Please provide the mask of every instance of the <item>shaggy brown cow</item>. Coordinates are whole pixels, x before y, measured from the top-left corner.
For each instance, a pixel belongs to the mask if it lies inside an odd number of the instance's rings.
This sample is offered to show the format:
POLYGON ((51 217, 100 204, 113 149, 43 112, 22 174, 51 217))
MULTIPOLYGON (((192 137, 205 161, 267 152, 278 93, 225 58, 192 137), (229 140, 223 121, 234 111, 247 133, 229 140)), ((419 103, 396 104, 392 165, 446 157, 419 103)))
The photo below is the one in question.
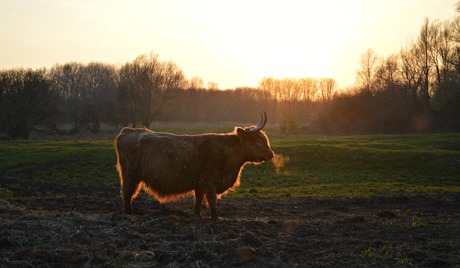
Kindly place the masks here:
POLYGON ((234 132, 223 134, 179 135, 167 133, 160 133, 145 129, 123 128, 115 140, 115 145, 117 153, 117 168, 119 173, 121 185, 121 190, 125 213, 131 213, 131 203, 143 185, 146 191, 161 202, 172 201, 192 193, 195 197, 194 215, 199 216, 203 198, 205 197, 209 205, 212 218, 217 218, 216 210, 217 198, 223 194, 239 185, 240 173, 246 163, 258 163, 271 160, 274 155, 266 135, 262 130, 267 120, 265 112, 263 113, 258 127, 235 128, 234 132))

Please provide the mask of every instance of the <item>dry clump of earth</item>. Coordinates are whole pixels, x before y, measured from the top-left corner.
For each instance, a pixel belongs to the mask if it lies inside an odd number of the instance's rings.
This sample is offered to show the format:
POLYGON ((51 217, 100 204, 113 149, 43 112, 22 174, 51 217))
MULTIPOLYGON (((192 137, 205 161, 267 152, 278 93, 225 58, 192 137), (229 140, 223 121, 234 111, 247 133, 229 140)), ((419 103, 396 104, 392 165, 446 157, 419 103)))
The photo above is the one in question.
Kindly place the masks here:
MULTIPOLYGON (((118 189, 109 187, 82 187, 56 189, 61 194, 45 193, 28 198, 14 198, 0 199, 0 267, 208 267, 384 267, 405 266, 428 267, 460 267, 460 197, 457 193, 432 196, 416 196, 404 195, 389 197, 345 198, 286 198, 274 199, 223 197, 218 204, 219 220, 211 220, 206 208, 202 210, 203 218, 192 217, 193 200, 188 198, 172 203, 160 204, 143 193, 132 203, 137 212, 130 216, 123 213, 118 189)), ((41 194, 41 189, 33 189, 37 192, 41 194)))

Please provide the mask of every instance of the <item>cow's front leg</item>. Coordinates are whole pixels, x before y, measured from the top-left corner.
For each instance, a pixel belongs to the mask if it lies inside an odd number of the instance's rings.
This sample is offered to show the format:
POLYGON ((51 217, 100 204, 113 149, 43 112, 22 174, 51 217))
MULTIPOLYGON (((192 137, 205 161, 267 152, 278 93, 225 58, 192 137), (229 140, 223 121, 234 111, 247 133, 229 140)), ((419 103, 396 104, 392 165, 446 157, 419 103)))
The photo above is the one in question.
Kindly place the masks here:
POLYGON ((201 208, 201 204, 204 197, 204 190, 200 188, 196 188, 194 191, 195 191, 195 200, 194 211, 194 215, 200 217, 201 208))
POLYGON ((217 215, 216 211, 217 201, 216 187, 214 185, 210 185, 207 187, 206 194, 206 199, 210 208, 211 216, 212 219, 217 219, 217 215))

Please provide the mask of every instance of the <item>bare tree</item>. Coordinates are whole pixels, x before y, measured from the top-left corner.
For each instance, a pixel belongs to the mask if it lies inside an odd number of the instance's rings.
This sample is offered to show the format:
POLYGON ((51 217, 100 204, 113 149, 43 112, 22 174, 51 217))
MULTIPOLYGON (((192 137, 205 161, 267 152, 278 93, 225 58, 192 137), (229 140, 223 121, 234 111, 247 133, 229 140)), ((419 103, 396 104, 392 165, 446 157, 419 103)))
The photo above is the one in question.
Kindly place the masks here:
POLYGON ((378 65, 376 69, 374 82, 376 90, 381 91, 393 86, 400 82, 399 61, 398 63, 399 57, 396 55, 392 55, 381 61, 380 65, 378 65))
POLYGON ((56 64, 49 72, 48 78, 52 90, 57 93, 60 100, 58 108, 59 112, 52 119, 47 121, 48 128, 60 134, 75 134, 81 131, 84 125, 83 118, 83 100, 87 94, 85 84, 84 65, 74 62, 73 62, 62 65, 56 64))
POLYGON ((150 54, 144 54, 137 57, 133 62, 125 64, 121 69, 119 74, 118 93, 118 101, 120 106, 121 112, 129 114, 128 120, 135 126, 136 122, 140 121, 143 126, 149 126, 162 110, 167 100, 169 100, 174 89, 181 88, 185 86, 186 81, 182 72, 173 62, 159 62, 158 55, 150 54))
POLYGON ((332 96, 335 90, 336 86, 335 80, 334 80, 331 78, 321 78, 319 82, 319 87, 321 95, 321 100, 324 102, 330 102, 332 98, 332 96))
POLYGON ((414 44, 410 49, 404 49, 400 51, 401 64, 400 69, 401 81, 404 87, 405 91, 406 105, 407 103, 406 110, 408 114, 414 114, 417 98, 417 91, 421 84, 422 73, 417 63, 417 49, 414 44))
POLYGON ((0 125, 1 129, 13 138, 22 138, 27 139, 32 131, 49 117, 56 111, 56 99, 47 82, 44 69, 37 70, 25 69, 14 69, 0 72, 0 125))
POLYGON ((316 94, 318 90, 318 79, 309 77, 302 78, 298 79, 294 78, 289 78, 277 79, 269 77, 265 77, 259 81, 259 89, 265 92, 269 92, 272 97, 273 98, 280 101, 289 101, 293 100, 300 101, 306 101, 310 102, 314 99, 316 94))
POLYGON ((205 89, 210 90, 218 90, 219 88, 218 83, 210 81, 207 84, 207 88, 205 89))
POLYGON ((113 123, 113 119, 109 119, 108 113, 113 117, 116 87, 116 72, 115 67, 107 64, 94 62, 87 65, 73 62, 62 65, 56 65, 49 71, 48 78, 52 90, 56 92, 60 99, 59 114, 48 121, 48 127, 52 130, 61 134, 74 134, 86 129, 94 133, 98 132, 102 121, 105 120, 113 123), (106 112, 106 109, 111 109, 112 111, 106 112), (70 129, 67 128, 70 124, 70 129))
POLYGON ((319 81, 317 78, 305 77, 307 78, 303 78, 299 79, 298 83, 300 84, 301 96, 302 96, 300 100, 302 100, 310 102, 314 100, 317 93, 320 88, 319 81))
POLYGON ((202 78, 198 77, 192 77, 187 83, 186 87, 184 88, 191 89, 203 89, 204 87, 204 82, 202 78))
POLYGON ((417 52, 417 59, 419 59, 419 66, 421 70, 421 87, 420 94, 423 106, 424 112, 424 120, 426 123, 426 127, 423 129, 430 129, 432 122, 432 110, 430 98, 431 98, 430 93, 431 74, 433 65, 433 45, 434 35, 433 28, 431 27, 428 19, 426 19, 421 29, 419 37, 416 44, 417 52))
POLYGON ((97 133, 100 128, 100 124, 104 121, 113 123, 115 115, 113 113, 116 90, 116 69, 111 65, 94 62, 84 66, 84 77, 85 93, 83 107, 83 123, 85 127, 93 133, 97 133))
POLYGON ((450 40, 452 41, 451 54, 449 58, 449 62, 454 66, 458 74, 459 72, 460 74, 460 1, 459 1, 456 6, 457 14, 453 20, 451 22, 449 26, 450 32, 450 40))
POLYGON ((279 100, 281 97, 279 93, 278 88, 280 87, 279 82, 280 84, 279 80, 271 77, 264 77, 259 81, 259 85, 258 88, 264 92, 267 92, 270 97, 276 100, 279 100))
POLYGON ((357 73, 358 80, 363 89, 366 93, 370 93, 374 90, 373 86, 377 66, 379 65, 380 59, 377 55, 372 49, 368 49, 365 53, 361 55, 360 62, 361 69, 357 73))

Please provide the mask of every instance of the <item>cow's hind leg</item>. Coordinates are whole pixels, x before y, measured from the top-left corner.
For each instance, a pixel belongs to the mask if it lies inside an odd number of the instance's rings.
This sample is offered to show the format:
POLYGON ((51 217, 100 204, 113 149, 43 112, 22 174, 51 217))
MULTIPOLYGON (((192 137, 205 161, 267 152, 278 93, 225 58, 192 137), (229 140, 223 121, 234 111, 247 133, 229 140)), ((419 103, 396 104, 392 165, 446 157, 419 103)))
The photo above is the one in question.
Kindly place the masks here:
POLYGON ((215 186, 209 186, 206 191, 206 199, 209 205, 212 219, 217 219, 217 214, 216 210, 217 202, 217 197, 216 190, 215 186))
POLYGON ((141 187, 140 182, 140 180, 130 175, 127 171, 126 174, 125 172, 121 181, 121 191, 125 213, 130 214, 132 213, 132 204, 131 206, 132 201, 137 195, 141 187))
POLYGON ((201 204, 204 197, 204 193, 203 189, 198 188, 194 190, 195 194, 195 200, 194 211, 194 215, 200 217, 201 208, 201 204))

